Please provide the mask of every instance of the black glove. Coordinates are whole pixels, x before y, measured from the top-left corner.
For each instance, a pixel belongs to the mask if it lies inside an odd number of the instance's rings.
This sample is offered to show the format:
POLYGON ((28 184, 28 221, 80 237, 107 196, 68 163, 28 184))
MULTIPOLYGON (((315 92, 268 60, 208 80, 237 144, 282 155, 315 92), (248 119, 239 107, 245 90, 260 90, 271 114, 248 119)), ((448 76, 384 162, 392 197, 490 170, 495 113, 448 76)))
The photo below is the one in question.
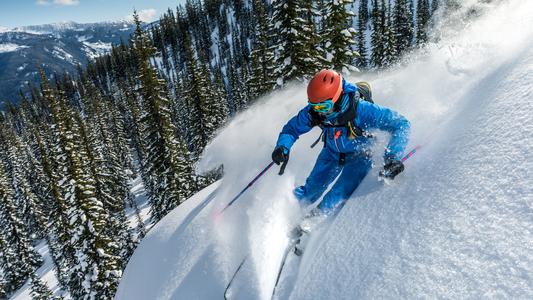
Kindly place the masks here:
POLYGON ((281 146, 276 148, 275 149, 272 154, 272 160, 278 165, 280 165, 280 163, 283 163, 280 169, 279 175, 283 175, 284 171, 289 159, 289 151, 286 147, 281 146))
POLYGON ((379 176, 393 180, 396 176, 404 170, 404 166, 403 162, 396 160, 390 160, 385 163, 384 169, 380 171, 379 176))

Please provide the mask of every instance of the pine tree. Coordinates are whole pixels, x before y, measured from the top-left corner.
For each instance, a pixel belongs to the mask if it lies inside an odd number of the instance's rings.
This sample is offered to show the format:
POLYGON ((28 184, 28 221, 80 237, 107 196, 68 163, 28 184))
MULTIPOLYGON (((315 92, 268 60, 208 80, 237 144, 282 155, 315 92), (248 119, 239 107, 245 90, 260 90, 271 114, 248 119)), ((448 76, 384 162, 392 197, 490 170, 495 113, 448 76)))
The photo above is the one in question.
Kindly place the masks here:
MULTIPOLYGON (((204 120, 201 122, 205 125, 203 129, 205 131, 206 139, 205 143, 209 142, 213 138, 216 133, 217 129, 223 127, 226 123, 228 119, 229 113, 225 99, 225 97, 220 98, 218 97, 215 85, 210 79, 211 70, 210 70, 208 62, 206 62, 202 52, 200 52, 200 71, 199 75, 202 75, 203 86, 204 92, 202 98, 202 116, 204 120)), ((243 69, 247 68, 244 64, 243 69)))
MULTIPOLYGON (((131 190, 130 180, 137 175, 129 170, 135 171, 135 167, 133 165, 133 159, 129 145, 129 144, 124 134, 124 124, 122 116, 117 109, 110 109, 111 114, 108 116, 111 118, 108 122, 108 126, 110 127, 113 141, 117 154, 117 160, 113 167, 115 169, 113 178, 115 187, 115 191, 123 206, 129 205, 134 211, 137 223, 137 242, 143 239, 147 232, 147 230, 141 217, 139 209, 134 196, 131 190)), ((125 245, 131 242, 129 240, 130 233, 122 235, 127 243, 124 244, 126 249, 131 249, 131 253, 127 251, 128 255, 121 256, 127 261, 133 250, 136 246, 136 242, 130 245, 125 245)), ((120 230, 126 231, 128 230, 127 226, 120 230)), ((118 214, 124 214, 122 208, 118 214)), ((121 226, 122 226, 128 222, 120 222, 121 226)))
POLYGON ((217 68, 214 72, 214 83, 215 99, 219 100, 214 103, 216 103, 216 107, 213 115, 215 119, 214 122, 216 125, 216 129, 221 128, 227 123, 229 116, 229 112, 228 103, 225 90, 224 85, 220 72, 217 68))
POLYGON ((3 263, 2 267, 8 283, 8 292, 16 290, 22 286, 29 276, 32 268, 41 266, 43 262, 40 256, 37 252, 31 245, 30 240, 18 213, 15 201, 15 191, 12 185, 9 181, 2 165, 0 163, 0 227, 2 232, 0 239, 5 240, 5 245, 1 245, 2 250, 6 256, 6 260, 3 263))
POLYGON ((55 276, 61 287, 66 288, 69 286, 67 284, 68 272, 67 268, 73 258, 74 251, 70 243, 70 226, 68 222, 67 207, 59 188, 59 177, 54 170, 53 164, 48 157, 52 155, 40 135, 36 132, 34 135, 36 138, 38 150, 42 161, 43 171, 46 177, 48 188, 47 196, 50 200, 47 199, 49 204, 49 219, 45 229, 46 233, 45 238, 52 260, 55 276))
MULTIPOLYGON (((69 275, 69 269, 76 264, 75 251, 76 251, 71 242, 72 234, 70 222, 70 208, 65 198, 66 193, 64 185, 68 178, 63 176, 63 172, 68 169, 68 163, 64 154, 65 141, 64 137, 69 137, 66 131, 69 126, 61 117, 68 115, 64 110, 65 108, 60 105, 56 96, 39 65, 39 69, 42 79, 42 97, 44 102, 49 110, 51 122, 54 124, 49 127, 49 133, 45 124, 41 130, 44 139, 38 141, 45 173, 49 181, 52 196, 54 200, 52 205, 50 218, 47 229, 51 236, 49 245, 53 249, 57 249, 58 253, 52 253, 54 256, 54 268, 57 280, 63 288, 68 289, 69 287, 68 279, 69 275)), ((67 149, 73 145, 66 145, 67 149)))
POLYGON ((358 30, 358 34, 356 38, 357 42, 357 50, 360 56, 356 60, 356 64, 358 68, 362 69, 366 69, 368 65, 366 39, 366 24, 368 19, 368 15, 367 0, 363 0, 359 7, 358 30))
POLYGON ((307 13, 305 7, 308 7, 302 1, 292 0, 279 0, 273 3, 272 21, 274 25, 275 36, 273 38, 276 47, 275 60, 276 69, 275 74, 276 82, 278 86, 282 86, 293 78, 303 82, 311 78, 316 72, 316 57, 312 56, 310 51, 313 47, 315 41, 310 39, 307 33, 313 32, 308 21, 303 18, 307 13))
POLYGON ((427 33, 428 29, 428 25, 430 17, 430 13, 429 0, 418 0, 417 5, 417 15, 416 38, 416 45, 421 46, 426 43, 427 43, 428 39, 427 33))
POLYGON ((308 42, 308 56, 312 58, 312 61, 310 61, 308 67, 312 75, 321 70, 327 67, 328 63, 326 59, 326 49, 320 46, 317 42, 320 41, 327 43, 324 39, 324 34, 320 35, 319 36, 316 21, 320 16, 318 9, 314 4, 315 0, 308 0, 301 3, 302 16, 301 17, 305 22, 305 30, 300 34, 304 40, 308 42))
POLYGON ((122 266, 122 260, 129 260, 136 246, 133 241, 132 232, 127 221, 124 210, 126 200, 123 189, 129 187, 123 176, 123 171, 118 162, 108 128, 101 111, 103 103, 94 102, 95 119, 88 121, 95 126, 92 128, 88 128, 78 111, 76 114, 77 122, 83 147, 80 153, 84 153, 83 161, 85 161, 89 172, 89 176, 94 179, 94 185, 95 197, 97 201, 103 204, 102 206, 108 215, 106 224, 101 233, 112 241, 108 246, 108 251, 117 258, 117 263, 122 266))
POLYGON ((431 4, 430 15, 433 16, 434 14, 438 9, 440 5, 439 6, 439 1, 441 0, 432 0, 431 4))
POLYGON ((31 293, 30 293, 33 300, 50 300, 54 299, 52 298, 53 294, 48 285, 47 282, 43 281, 40 277, 38 277, 34 270, 30 273, 30 285, 31 293))
POLYGON ((251 65, 251 77, 248 85, 250 89, 251 98, 254 99, 272 90, 275 84, 273 73, 274 73, 274 58, 273 49, 271 45, 272 26, 270 18, 266 13, 260 0, 255 0, 255 6, 254 15, 256 22, 255 38, 256 43, 252 50, 250 55, 251 65))
POLYGON ((244 90, 243 82, 240 80, 240 76, 238 70, 234 65, 235 64, 230 54, 228 62, 228 81, 232 112, 234 115, 244 110, 248 107, 248 99, 244 90))
POLYGON ((50 212, 50 208, 52 205, 53 200, 49 194, 49 186, 43 167, 41 158, 38 156, 39 152, 39 148, 37 143, 36 130, 36 126, 32 126, 28 128, 30 132, 25 129, 22 130, 22 137, 21 139, 23 147, 24 155, 27 159, 24 168, 25 177, 27 182, 30 187, 30 191, 36 196, 39 211, 36 210, 34 214, 37 218, 32 222, 36 224, 39 219, 40 227, 36 229, 42 230, 39 232, 31 232, 32 234, 36 234, 40 237, 47 235, 46 226, 50 212))
POLYGON ((372 0, 372 25, 373 29, 371 35, 371 46, 372 50, 370 63, 372 67, 376 68, 380 68, 383 66, 384 58, 385 46, 384 38, 386 35, 386 16, 382 4, 384 0, 376 0, 372 0))
MULTIPOLYGON (((209 96, 213 91, 208 75, 200 66, 190 39, 187 40, 187 78, 185 81, 186 105, 188 116, 187 132, 185 137, 193 158, 198 158, 207 144, 209 137, 209 133, 213 131, 213 125, 209 120, 209 113, 206 109, 205 102, 209 96)), ((197 55, 201 56, 203 52, 199 51, 197 55)))
MULTIPOLYGON (((3 295, 10 294, 19 289, 23 284, 25 279, 23 275, 20 271, 24 269, 22 262, 10 246, 5 237, 1 229, 0 232, 0 268, 2 271, 0 275, 0 296, 3 295)), ((0 184, 4 181, 0 178, 0 184)), ((0 164, 0 170, 2 167, 0 164)))
MULTIPOLYGON (((368 11, 368 0, 360 0, 359 9, 359 16, 365 24, 367 23, 370 17, 368 11)), ((361 30, 358 32, 361 33, 361 30)))
POLYGON ((26 152, 29 151, 28 147, 14 131, 8 129, 7 138, 9 142, 7 146, 7 154, 9 169, 12 171, 10 175, 15 192, 14 199, 19 209, 18 213, 22 218, 25 229, 29 236, 35 235, 36 237, 40 236, 44 229, 45 217, 41 209, 39 201, 32 190, 28 179, 31 173, 37 171, 29 166, 27 161, 28 157, 26 152))
POLYGON ((389 0, 387 0, 386 4, 384 0, 382 3, 382 9, 385 15, 385 29, 383 39, 384 54, 382 64, 383 67, 390 67, 396 62, 397 58, 397 43, 396 36, 397 38, 396 29, 393 23, 391 5, 389 0))
POLYGON ((87 148, 79 134, 80 126, 74 119, 74 117, 58 84, 52 93, 43 73, 43 93, 48 102, 52 114, 54 138, 52 142, 54 150, 52 157, 61 173, 62 178, 57 184, 58 191, 62 196, 65 202, 59 207, 66 207, 66 220, 61 220, 63 229, 56 225, 54 230, 64 236, 58 236, 59 244, 66 250, 61 250, 66 259, 65 264, 68 269, 67 285, 71 295, 75 299, 112 299, 116 290, 121 273, 115 257, 110 255, 109 247, 111 240, 103 234, 108 216, 103 207, 103 203, 95 198, 95 179, 86 171, 89 169, 85 163, 87 155, 85 151, 87 148))
POLYGON ((187 153, 183 149, 181 141, 175 139, 174 133, 176 129, 171 122, 170 109, 170 100, 164 97, 163 87, 166 83, 158 77, 158 72, 150 61, 154 56, 155 52, 148 35, 143 29, 136 13, 134 13, 134 19, 137 25, 134 43, 139 66, 139 74, 138 78, 140 85, 137 90, 142 99, 144 114, 140 120, 144 126, 142 133, 143 138, 146 143, 146 156, 143 163, 144 169, 150 180, 148 192, 152 222, 156 223, 188 197, 191 193, 192 181, 191 175, 192 171, 187 153))
MULTIPOLYGON (((31 293, 30 293, 33 300, 52 300, 53 294, 47 282, 42 280, 36 273, 36 267, 31 267, 29 271, 30 272, 29 277, 29 282, 31 293)), ((25 261, 26 265, 31 265, 29 261, 25 261)))
MULTIPOLYGON (((1 274, 0 277, 0 299, 7 299, 6 288, 6 283, 3 276, 1 274)), ((0 266, 2 265, 1 258, 0 260, 0 266)), ((0 252, 2 252, 1 247, 0 245, 0 252)))
POLYGON ((340 0, 338 1, 330 1, 326 2, 327 15, 325 16, 324 20, 326 27, 325 33, 323 37, 326 43, 325 48, 327 55, 327 60, 329 63, 329 68, 345 73, 349 73, 350 70, 357 71, 357 69, 349 64, 351 58, 359 56, 358 52, 353 52, 352 47, 355 43, 352 36, 357 34, 356 30, 352 27, 347 27, 351 22, 351 18, 355 16, 351 11, 347 11, 346 5, 354 3, 352 0, 340 0))
POLYGON ((396 28, 396 32, 397 50, 398 56, 401 56, 413 46, 414 38, 414 29, 412 25, 414 22, 409 0, 396 0, 394 8, 394 27, 396 28))
POLYGON ((62 138, 61 148, 67 162, 68 167, 64 175, 66 180, 63 186, 66 192, 66 199, 69 206, 73 208, 70 215, 70 222, 74 234, 71 241, 76 251, 77 263, 71 267, 69 274, 69 287, 72 296, 77 299, 113 299, 121 274, 119 266, 117 262, 118 258, 112 255, 109 248, 112 243, 111 239, 104 234, 109 216, 104 209, 104 204, 96 198, 96 182, 94 176, 86 171, 90 168, 82 162, 89 156, 86 152, 86 141, 77 134, 83 134, 83 128, 71 120, 67 122, 71 124, 72 131, 68 130, 62 138), (82 142, 84 144, 77 146, 74 139, 82 142))

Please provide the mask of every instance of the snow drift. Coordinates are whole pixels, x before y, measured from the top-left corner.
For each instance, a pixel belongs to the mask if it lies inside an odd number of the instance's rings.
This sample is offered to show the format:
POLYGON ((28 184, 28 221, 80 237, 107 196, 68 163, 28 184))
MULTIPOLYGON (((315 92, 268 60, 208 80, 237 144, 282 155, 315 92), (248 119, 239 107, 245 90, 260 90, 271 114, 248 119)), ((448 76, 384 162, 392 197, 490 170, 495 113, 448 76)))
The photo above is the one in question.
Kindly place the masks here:
MULTIPOLYGON (((381 135, 375 149, 374 167, 320 240, 315 241, 312 250, 305 253, 290 299, 452 299, 533 298, 533 158, 533 101, 533 2, 510 1, 485 15, 457 36, 432 45, 406 68, 364 77, 355 73, 346 78, 352 82, 366 80, 372 85, 374 102, 398 111, 412 122, 412 135, 407 152, 430 137, 430 143, 406 162, 406 171, 389 185, 378 183, 377 177, 387 136, 381 135)), ((132 257, 117 292, 115 300, 180 299, 222 299, 225 286, 246 254, 252 262, 245 270, 247 281, 238 299, 270 299, 285 241, 285 232, 300 212, 291 192, 295 185, 303 184, 321 148, 308 146, 320 135, 317 128, 301 138, 293 148, 285 175, 278 177, 276 165, 215 221, 211 216, 213 211, 220 210, 234 197, 267 165, 281 127, 306 104, 305 85, 294 85, 264 100, 235 118, 211 144, 199 167, 206 169, 223 163, 225 167, 225 178, 196 195, 176 209, 153 228, 132 257)))

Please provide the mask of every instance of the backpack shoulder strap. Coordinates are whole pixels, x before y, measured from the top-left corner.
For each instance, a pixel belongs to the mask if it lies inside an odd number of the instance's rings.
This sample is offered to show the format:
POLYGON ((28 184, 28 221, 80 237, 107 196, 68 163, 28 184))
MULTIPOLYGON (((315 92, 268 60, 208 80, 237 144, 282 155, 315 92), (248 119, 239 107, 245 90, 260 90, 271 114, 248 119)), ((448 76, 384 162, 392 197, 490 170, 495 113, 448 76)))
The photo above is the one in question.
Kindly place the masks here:
POLYGON ((312 109, 309 110, 309 114, 311 117, 311 121, 309 125, 310 127, 321 126, 322 126, 323 123, 325 119, 318 114, 319 113, 312 109))

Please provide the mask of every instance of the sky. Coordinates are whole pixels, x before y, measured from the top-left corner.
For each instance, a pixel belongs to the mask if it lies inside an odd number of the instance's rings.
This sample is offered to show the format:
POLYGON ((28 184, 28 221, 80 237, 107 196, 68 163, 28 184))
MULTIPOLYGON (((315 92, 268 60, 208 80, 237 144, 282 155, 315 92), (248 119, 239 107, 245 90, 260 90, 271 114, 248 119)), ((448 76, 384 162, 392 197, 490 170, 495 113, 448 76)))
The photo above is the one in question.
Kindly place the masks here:
POLYGON ((135 7, 142 21, 147 22, 158 20, 160 15, 167 11, 170 7, 174 12, 179 4, 184 5, 185 0, 154 0, 150 1, 136 0, 15 0, 0 0, 0 27, 11 29, 22 26, 50 24, 65 21, 73 21, 77 23, 91 23, 104 21, 119 20, 130 18, 135 7))

